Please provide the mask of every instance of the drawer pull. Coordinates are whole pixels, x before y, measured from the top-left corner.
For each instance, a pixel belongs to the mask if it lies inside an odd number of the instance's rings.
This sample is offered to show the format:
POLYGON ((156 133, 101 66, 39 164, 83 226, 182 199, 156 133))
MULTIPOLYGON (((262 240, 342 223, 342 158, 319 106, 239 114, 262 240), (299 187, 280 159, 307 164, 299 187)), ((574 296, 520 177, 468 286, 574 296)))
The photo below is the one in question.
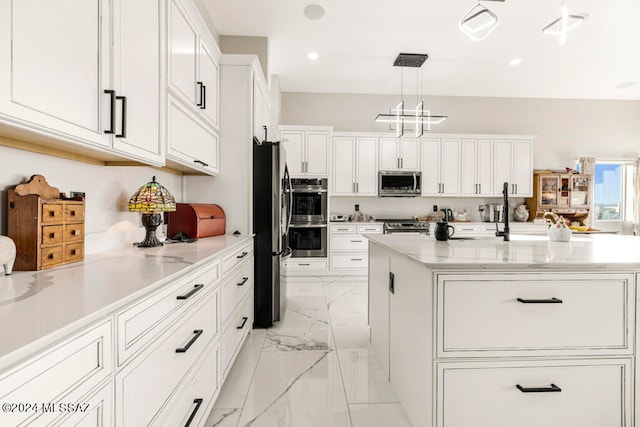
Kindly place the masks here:
POLYGON ((524 387, 518 384, 515 386, 523 393, 532 393, 553 392, 561 392, 561 388, 554 384, 551 384, 550 387, 524 387))
POLYGON ((352 258, 349 260, 354 261, 363 261, 363 259, 361 258, 352 258))
POLYGON ((549 299, 529 299, 517 298, 517 301, 522 303, 529 304, 533 303, 536 304, 549 304, 562 303, 564 302, 560 299, 553 297, 549 299))
POLYGON ((245 284, 249 279, 248 277, 243 277, 242 281, 236 284, 239 286, 241 286, 245 284))
POLYGON ((55 257, 53 253, 49 253, 51 254, 48 254, 47 258, 50 259, 54 259, 54 257, 55 257))
POLYGON ((298 266, 310 266, 310 264, 308 263, 299 263, 298 266))
POLYGON ((74 210, 70 211, 70 216, 76 216, 76 212, 77 211, 74 210))
POLYGON ((185 300, 189 298, 197 292, 203 289, 204 285, 205 284, 196 284, 192 290, 187 293, 183 295, 180 295, 176 296, 177 300, 185 300))
POLYGON ((74 249, 73 248, 70 252, 71 255, 76 255, 76 250, 74 249))
POLYGON ((203 402, 203 399, 199 398, 195 399, 194 399, 193 403, 196 404, 196 405, 190 416, 187 421, 184 427, 189 427, 200 407, 203 402))
POLYGON ((241 325, 236 327, 238 328, 236 329, 243 329, 248 319, 248 317, 242 317, 243 321, 241 325))
POLYGON ((55 233, 51 232, 50 234, 49 232, 49 238, 53 239, 54 237, 55 239, 55 233))
POLYGON ((202 334, 204 330, 195 330, 193 331, 194 335, 191 339, 185 346, 186 347, 178 348, 174 351, 177 353, 186 353, 188 350, 202 334))
POLYGON ((348 231, 351 229, 345 228, 338 228, 335 230, 340 231, 348 231))
POLYGON ((49 210, 49 216, 51 217, 55 217, 55 211, 51 210, 50 212, 49 210))
POLYGON ((247 254, 248 256, 248 252, 242 252, 242 254, 237 256, 237 259, 241 259, 245 257, 247 254))
POLYGON ((360 240, 352 240, 349 242, 354 243, 361 243, 364 241, 360 240))

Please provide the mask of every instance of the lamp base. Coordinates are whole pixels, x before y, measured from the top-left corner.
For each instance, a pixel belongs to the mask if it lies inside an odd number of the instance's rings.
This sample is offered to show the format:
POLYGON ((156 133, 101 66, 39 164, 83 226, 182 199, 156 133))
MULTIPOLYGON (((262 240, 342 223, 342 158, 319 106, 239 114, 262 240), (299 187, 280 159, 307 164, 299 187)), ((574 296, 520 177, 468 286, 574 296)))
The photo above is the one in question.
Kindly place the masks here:
POLYGON ((136 246, 141 247, 154 247, 163 246, 163 244, 156 236, 156 230, 158 226, 162 224, 162 215, 159 213, 143 213, 142 216, 142 223, 146 230, 146 235, 144 240, 139 243, 135 243, 136 246))

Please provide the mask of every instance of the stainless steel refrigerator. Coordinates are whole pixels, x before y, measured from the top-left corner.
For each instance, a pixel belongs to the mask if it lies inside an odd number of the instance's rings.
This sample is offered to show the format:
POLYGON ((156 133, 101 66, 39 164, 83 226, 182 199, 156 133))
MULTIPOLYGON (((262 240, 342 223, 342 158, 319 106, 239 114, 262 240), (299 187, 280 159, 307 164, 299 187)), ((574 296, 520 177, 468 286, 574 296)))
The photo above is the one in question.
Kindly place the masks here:
POLYGON ((279 320, 285 306, 286 291, 284 283, 280 279, 280 269, 281 261, 291 256, 291 250, 288 246, 288 231, 291 215, 291 184, 285 160, 284 147, 278 142, 260 142, 254 137, 253 152, 253 217, 254 249, 254 328, 267 328, 273 326, 274 322, 279 320))

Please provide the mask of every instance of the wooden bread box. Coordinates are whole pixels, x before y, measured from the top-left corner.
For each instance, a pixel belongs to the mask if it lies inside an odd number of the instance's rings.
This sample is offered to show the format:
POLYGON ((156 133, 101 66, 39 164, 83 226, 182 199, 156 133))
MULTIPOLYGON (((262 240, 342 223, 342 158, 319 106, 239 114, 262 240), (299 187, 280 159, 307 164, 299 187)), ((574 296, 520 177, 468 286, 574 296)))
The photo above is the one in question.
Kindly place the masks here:
POLYGON ((218 205, 212 204, 177 203, 175 212, 168 213, 168 237, 170 238, 182 232, 192 238, 201 238, 220 235, 224 235, 226 231, 226 218, 224 210, 218 205))
POLYGON ((14 189, 8 190, 7 219, 8 236, 16 243, 16 258, 13 270, 22 271, 34 271, 83 260, 84 256, 84 231, 85 204, 84 200, 61 199, 58 188, 48 186, 45 179, 40 175, 34 175, 28 183, 19 185, 14 189))

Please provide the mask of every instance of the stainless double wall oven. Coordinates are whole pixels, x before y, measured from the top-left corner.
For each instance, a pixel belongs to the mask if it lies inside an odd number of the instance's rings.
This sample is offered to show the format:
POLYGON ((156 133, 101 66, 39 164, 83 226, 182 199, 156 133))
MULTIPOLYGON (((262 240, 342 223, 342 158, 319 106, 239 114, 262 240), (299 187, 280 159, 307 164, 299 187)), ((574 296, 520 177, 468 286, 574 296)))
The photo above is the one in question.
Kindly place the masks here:
POLYGON ((319 179, 309 178, 301 179, 291 179, 291 201, 292 205, 291 224, 289 230, 289 245, 292 250, 293 257, 327 257, 327 234, 328 222, 327 207, 328 191, 326 178, 319 179))

